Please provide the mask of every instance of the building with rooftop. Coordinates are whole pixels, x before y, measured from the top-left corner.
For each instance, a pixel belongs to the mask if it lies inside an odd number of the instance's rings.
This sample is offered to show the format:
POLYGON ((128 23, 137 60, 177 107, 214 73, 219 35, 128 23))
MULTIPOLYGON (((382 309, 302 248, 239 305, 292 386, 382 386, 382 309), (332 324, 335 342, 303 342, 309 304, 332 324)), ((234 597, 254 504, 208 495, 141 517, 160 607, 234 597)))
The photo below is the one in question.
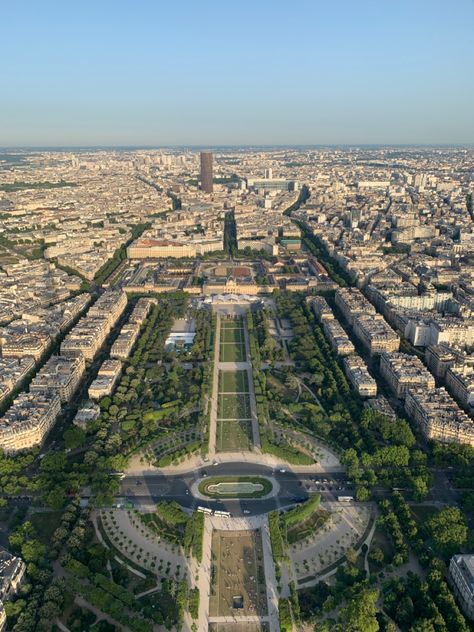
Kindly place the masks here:
POLYGON ((380 354, 384 352, 394 352, 399 350, 400 338, 384 319, 380 314, 360 314, 354 318, 354 333, 363 345, 369 352, 371 356, 380 354))
POLYGON ((352 326, 356 316, 366 314, 375 314, 376 310, 358 288, 341 288, 336 289, 335 298, 335 302, 341 311, 346 321, 352 326))
POLYGON ((334 352, 339 356, 344 356, 353 353, 355 350, 354 346, 344 329, 336 319, 325 319, 322 324, 324 333, 334 352))
POLYGON ((377 385, 375 379, 370 374, 365 363, 361 357, 356 354, 352 354, 344 358, 343 362, 344 370, 349 381, 359 396, 365 398, 376 397, 377 393, 377 385))
POLYGON ((47 390, 55 391, 59 396, 62 404, 68 402, 74 394, 78 386, 85 371, 85 358, 80 352, 74 356, 52 356, 44 365, 33 379, 30 385, 29 389, 31 393, 41 392, 47 390))
POLYGON ((122 364, 119 359, 109 359, 104 361, 100 368, 96 378, 89 387, 88 394, 90 398, 96 400, 112 394, 115 385, 121 374, 122 364))
POLYGON ((60 413, 61 405, 59 395, 52 391, 30 393, 22 393, 14 400, 13 404, 0 419, 0 446, 8 455, 42 445, 44 439, 55 423, 60 413))
POLYGON ((445 443, 464 443, 474 446, 474 421, 464 413, 450 396, 444 388, 429 390, 419 388, 406 390, 405 411, 419 427, 426 438, 435 440, 445 443))
POLYGON ((474 619, 474 554, 459 554, 453 556, 450 561, 448 575, 449 582, 453 590, 454 595, 459 603, 464 614, 470 619, 474 619))
POLYGON ((112 345, 110 352, 110 357, 125 360, 130 354, 140 332, 140 325, 137 323, 127 323, 122 328, 119 335, 112 345))
POLYGON ((21 357, 8 357, 6 358, 0 357, 0 404, 19 386, 26 377, 30 371, 32 371, 35 365, 35 359, 31 356, 25 356, 21 357))
POLYGON ((451 394, 463 407, 472 406, 474 403, 474 366, 467 364, 455 364, 446 371, 446 386, 451 394))
POLYGON ((456 363, 460 363, 464 361, 464 356, 462 352, 444 343, 437 345, 430 345, 425 350, 425 360, 428 368, 435 377, 444 379, 446 375, 447 370, 456 363))
POLYGON ((6 550, 0 547, 0 632, 6 629, 6 616, 4 606, 4 602, 17 594, 23 580, 26 570, 26 566, 22 559, 12 555, 6 550))
POLYGON ((380 357, 380 372, 394 394, 401 399, 405 399, 405 394, 408 388, 418 388, 435 389, 435 380, 417 356, 401 353, 382 353, 380 357))

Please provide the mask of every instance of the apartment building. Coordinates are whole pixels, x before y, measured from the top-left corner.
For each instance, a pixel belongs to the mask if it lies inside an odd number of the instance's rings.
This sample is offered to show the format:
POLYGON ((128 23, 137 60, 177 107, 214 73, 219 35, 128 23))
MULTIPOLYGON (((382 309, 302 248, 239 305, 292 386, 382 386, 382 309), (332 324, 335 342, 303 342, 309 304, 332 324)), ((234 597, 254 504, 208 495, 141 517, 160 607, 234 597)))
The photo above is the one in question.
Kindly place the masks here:
POLYGON ((51 344, 51 338, 48 334, 38 332, 32 333, 26 331, 22 332, 10 332, 7 337, 3 339, 1 348, 2 356, 6 358, 11 357, 20 357, 29 356, 33 357, 36 361, 40 359, 51 344))
POLYGON ((0 357, 0 404, 12 393, 14 389, 18 387, 35 365, 35 361, 33 357, 29 356, 25 356, 21 357, 8 357, 6 358, 0 357))
POLYGON ((32 393, 39 392, 46 390, 52 390, 58 394, 62 403, 68 402, 71 399, 77 388, 85 371, 85 359, 82 353, 79 353, 75 356, 52 356, 41 369, 31 382, 29 391, 32 393))
POLYGON ((91 399, 99 399, 105 396, 112 394, 115 385, 120 375, 122 367, 121 361, 117 359, 110 359, 104 361, 100 369, 96 378, 89 387, 88 394, 91 399))
POLYGON ((355 317, 365 314, 376 314, 376 311, 374 307, 366 298, 358 288, 337 288, 335 295, 335 302, 341 311, 346 321, 353 327, 355 317))
POLYGON ((349 381, 360 397, 376 397, 377 393, 377 385, 375 379, 370 374, 365 363, 361 357, 356 354, 352 354, 344 358, 343 362, 344 370, 349 381))
POLYGON ((435 389, 435 380, 418 357, 412 355, 401 353, 382 353, 380 357, 380 372, 394 394, 401 399, 405 399, 405 395, 408 388, 418 388, 435 389))
POLYGON ((74 355, 78 352, 82 353, 86 360, 92 360, 103 344, 107 336, 122 314, 127 304, 127 297, 125 293, 121 291, 110 290, 101 295, 96 302, 89 310, 86 316, 81 319, 64 340, 61 345, 61 355, 74 355))
POLYGON ((467 364, 455 364, 446 371, 446 386, 453 397, 459 402, 461 406, 472 406, 474 403, 474 366, 467 364))
POLYGON ((426 438, 446 443, 464 443, 474 446, 474 423, 459 407, 443 387, 431 390, 419 389, 410 389, 406 391, 405 406, 406 412, 418 425, 426 438))
POLYGON ((399 350, 400 339, 393 329, 389 326, 381 315, 362 314, 355 317, 354 322, 354 333, 364 346, 369 352, 371 356, 387 352, 394 352, 399 350))
POLYGON ((0 447, 9 455, 42 444, 46 436, 55 423, 60 412, 61 406, 59 395, 52 391, 30 393, 22 393, 14 400, 13 404, 0 420, 0 447))
POLYGON ((334 314, 332 310, 325 299, 321 296, 317 296, 311 300, 311 307, 317 319, 321 322, 325 320, 334 320, 334 314))
POLYGON ((140 325, 131 323, 123 325, 119 335, 111 347, 110 356, 112 358, 116 358, 124 360, 129 356, 140 332, 140 325))
POLYGON ((140 298, 134 308, 129 318, 129 323, 135 323, 141 325, 147 317, 153 305, 156 304, 156 301, 146 298, 140 298))
POLYGON ((447 370, 457 362, 462 362, 464 357, 461 351, 454 348, 444 343, 437 345, 430 345, 425 350, 425 360, 428 368, 435 377, 444 379, 446 375, 447 370))
POLYGON ((322 325, 324 333, 334 352, 339 356, 349 355, 355 351, 354 345, 353 345, 345 331, 336 319, 325 319, 322 325))
POLYGON ((100 296, 92 307, 88 310, 88 317, 96 317, 105 318, 109 325, 109 330, 113 327, 123 312, 127 304, 127 295, 122 291, 109 290, 100 296))
POLYGON ((459 554, 453 556, 450 561, 448 573, 448 579, 453 591, 455 597, 459 603, 464 614, 470 619, 474 619, 474 554, 459 554))
POLYGON ((4 606, 4 602, 17 594, 23 580, 26 570, 26 566, 22 559, 11 554, 6 550, 0 547, 0 632, 6 629, 6 616, 4 606))
POLYGON ((75 326, 62 343, 60 350, 62 355, 75 355, 79 352, 83 354, 86 360, 92 360, 103 344, 110 330, 110 326, 107 319, 100 317, 91 317, 87 315, 75 326))

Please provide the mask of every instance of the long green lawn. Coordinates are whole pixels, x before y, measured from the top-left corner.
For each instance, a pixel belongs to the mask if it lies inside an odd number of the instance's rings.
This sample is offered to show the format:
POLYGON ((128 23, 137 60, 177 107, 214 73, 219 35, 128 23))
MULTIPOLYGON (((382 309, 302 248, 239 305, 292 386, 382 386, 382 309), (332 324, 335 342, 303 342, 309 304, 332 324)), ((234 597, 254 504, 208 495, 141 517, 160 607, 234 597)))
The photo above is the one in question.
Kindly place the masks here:
POLYGON ((220 371, 219 378, 219 393, 249 393, 249 384, 247 370, 237 370, 235 371, 220 371))
POLYGON ((219 394, 218 401, 217 419, 249 419, 251 416, 250 399, 249 394, 225 393, 227 394, 219 394))
POLYGON ((223 329, 221 333, 220 341, 223 343, 244 343, 244 331, 240 328, 235 329, 223 329))
POLYGON ((222 318, 221 321, 221 329, 233 329, 238 328, 242 329, 243 327, 243 321, 241 317, 235 317, 230 319, 222 318))
POLYGON ((245 345, 242 343, 220 343, 220 362, 245 362, 246 358, 245 345))
POLYGON ((238 419, 240 420, 217 420, 216 452, 229 452, 246 451, 251 450, 252 444, 252 429, 250 420, 238 419))

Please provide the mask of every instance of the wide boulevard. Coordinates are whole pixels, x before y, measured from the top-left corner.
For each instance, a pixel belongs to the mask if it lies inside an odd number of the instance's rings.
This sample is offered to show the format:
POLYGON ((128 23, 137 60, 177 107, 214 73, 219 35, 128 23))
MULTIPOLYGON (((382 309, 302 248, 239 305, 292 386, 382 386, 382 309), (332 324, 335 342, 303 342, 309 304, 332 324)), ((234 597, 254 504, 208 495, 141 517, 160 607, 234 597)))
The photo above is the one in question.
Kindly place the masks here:
POLYGON ((347 482, 345 472, 337 472, 314 474, 310 473, 296 474, 283 468, 275 469, 264 465, 234 462, 229 462, 205 467, 173 475, 164 475, 159 471, 124 477, 121 482, 120 491, 122 502, 131 502, 138 507, 147 507, 164 500, 175 501, 185 508, 194 510, 198 506, 204 506, 209 508, 229 511, 234 516, 263 514, 273 510, 307 500, 310 495, 318 493, 325 501, 337 500, 338 496, 352 495, 353 489, 347 482), (264 499, 226 500, 204 500, 193 495, 197 482, 209 476, 244 476, 258 475, 267 477, 276 482, 275 491, 280 490, 272 496, 264 499))

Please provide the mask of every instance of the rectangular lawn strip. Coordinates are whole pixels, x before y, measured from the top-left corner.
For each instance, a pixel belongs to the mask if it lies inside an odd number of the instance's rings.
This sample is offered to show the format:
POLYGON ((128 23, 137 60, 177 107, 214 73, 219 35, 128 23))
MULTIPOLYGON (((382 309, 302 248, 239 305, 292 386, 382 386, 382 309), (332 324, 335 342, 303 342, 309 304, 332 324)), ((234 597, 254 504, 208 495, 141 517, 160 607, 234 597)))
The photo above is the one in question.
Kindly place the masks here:
POLYGON ((236 371, 220 371, 219 376, 219 393, 249 393, 249 387, 248 374, 246 370, 238 370, 236 371))
POLYGON ((242 318, 238 317, 239 318, 227 319, 221 319, 221 328, 224 329, 231 329, 238 328, 242 329, 243 327, 243 323, 242 318))
POLYGON ((245 346, 243 343, 220 343, 220 362, 242 362, 246 361, 246 357, 245 346))
POLYGON ((267 604, 261 532, 257 531, 242 531, 238 532, 214 531, 212 538, 212 550, 211 589, 209 613, 211 617, 220 616, 234 616, 238 620, 239 616, 265 616, 267 612, 267 604))
POLYGON ((240 343, 244 342, 244 336, 243 329, 239 328, 240 329, 223 329, 220 339, 221 343, 240 343))
POLYGON ((225 420, 221 420, 217 422, 217 433, 216 448, 218 452, 234 452, 250 450, 252 446, 252 429, 250 420, 237 420, 233 421, 225 420))
POLYGON ((217 419, 250 419, 251 417, 250 398, 248 393, 228 393, 226 394, 219 394, 218 399, 218 404, 217 419))

